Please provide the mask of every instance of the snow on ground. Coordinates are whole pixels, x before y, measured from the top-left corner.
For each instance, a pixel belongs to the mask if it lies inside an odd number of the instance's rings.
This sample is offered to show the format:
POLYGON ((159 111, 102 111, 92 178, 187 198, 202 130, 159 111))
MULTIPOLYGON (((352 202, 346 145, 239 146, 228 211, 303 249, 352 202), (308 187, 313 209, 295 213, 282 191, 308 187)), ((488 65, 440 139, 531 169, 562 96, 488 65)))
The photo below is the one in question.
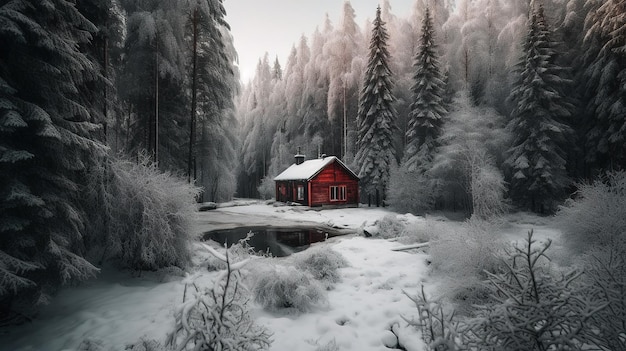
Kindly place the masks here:
MULTIPOLYGON (((412 334, 400 316, 412 317, 415 308, 401 290, 414 294, 426 278, 426 254, 422 252, 401 252, 391 251, 400 243, 378 239, 368 239, 354 235, 346 235, 315 245, 326 245, 344 255, 351 265, 340 270, 342 279, 328 294, 328 305, 316 311, 299 315, 278 315, 263 311, 259 306, 253 305, 253 312, 259 323, 269 328, 273 334, 272 350, 311 350, 333 343, 343 350, 380 350, 397 341, 390 330, 394 323, 401 325, 404 346, 411 351, 424 350, 417 336, 412 334)), ((0 330, 0 351, 38 351, 75 350, 84 339, 99 340, 106 349, 123 350, 125 346, 143 337, 163 342, 173 325, 175 308, 181 303, 186 279, 159 273, 145 273, 140 277, 133 277, 127 272, 116 272, 107 268, 99 278, 76 287, 67 288, 59 292, 34 322, 8 330, 0 330)), ((239 226, 323 224, 356 232, 360 228, 374 226, 377 220, 392 212, 379 208, 357 208, 322 210, 310 210, 304 207, 275 206, 249 201, 244 204, 240 202, 211 211, 198 213, 196 233, 199 237, 205 231, 239 226)), ((511 219, 504 235, 523 240, 526 229, 534 226, 543 237, 558 236, 558 232, 546 228, 545 223, 537 223, 537 217, 519 216, 511 219)), ((209 286, 215 274, 197 266, 192 273, 197 284, 209 286)), ((401 219, 406 222, 424 222, 423 218, 402 214, 401 219)), ((197 256, 207 255, 198 251, 197 256)))
POLYGON ((208 230, 232 228, 237 226, 260 225, 286 226, 290 225, 323 224, 331 227, 355 230, 362 226, 373 225, 376 221, 384 216, 393 212, 383 208, 369 207, 335 209, 315 210, 302 206, 273 206, 260 201, 244 201, 244 205, 240 207, 240 202, 230 203, 231 207, 221 206, 215 210, 198 213, 198 227, 197 232, 201 233, 208 230))
MULTIPOLYGON (((402 291, 414 294, 426 275, 426 254, 391 251, 398 243, 377 239, 369 239, 351 236, 332 239, 337 243, 324 243, 343 255, 351 266, 341 269, 342 282, 329 292, 329 306, 325 309, 315 312, 296 316, 280 316, 257 310, 259 323, 268 327, 274 334, 271 350, 296 350, 301 351, 314 350, 318 347, 334 343, 341 350, 378 350, 385 349, 385 345, 397 345, 397 338, 390 330, 393 324, 406 325, 401 316, 412 317, 415 307, 402 291)), ((409 350, 419 350, 420 341, 416 334, 410 344, 414 347, 409 350)))

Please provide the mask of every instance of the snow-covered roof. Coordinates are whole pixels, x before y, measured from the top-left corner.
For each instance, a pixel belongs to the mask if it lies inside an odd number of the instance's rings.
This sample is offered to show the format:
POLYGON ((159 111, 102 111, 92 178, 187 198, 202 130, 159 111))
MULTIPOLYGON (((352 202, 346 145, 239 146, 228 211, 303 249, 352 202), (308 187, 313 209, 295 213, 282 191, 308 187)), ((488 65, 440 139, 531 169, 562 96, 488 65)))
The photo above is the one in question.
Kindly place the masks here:
POLYGON ((299 164, 293 164, 288 168, 276 177, 274 179, 275 181, 294 180, 311 180, 328 165, 336 161, 344 168, 353 175, 358 178, 348 167, 335 156, 328 156, 323 158, 309 160, 299 164))

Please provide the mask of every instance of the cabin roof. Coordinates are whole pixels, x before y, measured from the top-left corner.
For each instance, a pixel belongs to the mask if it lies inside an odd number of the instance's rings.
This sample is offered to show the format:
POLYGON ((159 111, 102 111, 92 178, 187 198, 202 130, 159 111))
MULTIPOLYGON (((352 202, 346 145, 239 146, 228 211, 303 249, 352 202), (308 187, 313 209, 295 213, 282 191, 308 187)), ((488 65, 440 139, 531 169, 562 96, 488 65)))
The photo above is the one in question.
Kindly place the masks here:
POLYGON ((294 163, 291 166, 274 178, 275 181, 298 180, 310 180, 318 174, 328 165, 334 162, 338 162, 346 171, 358 179, 358 176, 353 172, 340 160, 334 156, 328 156, 323 158, 308 160, 298 165, 294 163))

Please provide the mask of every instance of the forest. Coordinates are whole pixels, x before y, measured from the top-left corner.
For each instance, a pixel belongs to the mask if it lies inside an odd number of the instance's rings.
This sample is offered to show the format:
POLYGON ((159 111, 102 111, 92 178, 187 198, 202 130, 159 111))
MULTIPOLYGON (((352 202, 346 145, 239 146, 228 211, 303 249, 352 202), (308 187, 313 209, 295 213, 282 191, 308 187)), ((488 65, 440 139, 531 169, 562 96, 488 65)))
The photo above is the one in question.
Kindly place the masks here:
POLYGON ((376 21, 359 26, 350 2, 343 3, 343 15, 336 25, 327 17, 315 32, 295 43, 285 65, 267 55, 259 60, 255 77, 245 84, 237 102, 243 160, 238 181, 238 195, 248 197, 273 197, 273 178, 291 164, 298 147, 311 159, 323 154, 340 156, 361 178, 361 187, 386 193, 386 202, 397 209, 419 213, 432 209, 460 211, 473 214, 480 188, 518 208, 548 215, 576 191, 576 183, 625 166, 624 118, 626 109, 624 48, 626 44, 625 5, 617 1, 554 0, 513 1, 483 0, 436 1, 416 0, 412 15, 394 15, 389 1, 383 1, 379 16, 385 35, 376 35, 376 21), (390 106, 374 106, 388 112, 388 123, 372 129, 372 133, 382 135, 376 144, 383 149, 369 159, 362 154, 374 142, 366 137, 368 101, 377 83, 386 86, 390 106), (383 61, 388 70, 372 82, 372 44, 387 52, 383 61))
MULTIPOLYGON (((266 55, 260 58, 254 78, 241 84, 237 67, 237 56, 222 0, 0 0, 0 325, 29 322, 62 286, 70 286, 96 276, 105 264, 141 272, 190 265, 193 221, 197 202, 224 202, 236 196, 270 198, 274 192, 273 178, 291 164, 298 148, 310 159, 323 154, 338 156, 359 175, 364 196, 381 193, 385 204, 401 213, 423 214, 430 211, 456 211, 470 218, 491 218, 513 210, 549 215, 562 211, 576 224, 575 197, 590 197, 589 222, 599 216, 612 240, 623 236, 622 225, 613 223, 623 210, 626 149, 626 3, 620 0, 416 0, 412 14, 395 15, 388 0, 372 11, 370 19, 361 28, 349 0, 343 3, 343 15, 337 24, 327 18, 310 37, 302 36, 284 64, 266 55), (596 211, 613 196, 611 211, 596 211), (574 204, 569 213, 562 204, 574 204)), ((585 233, 575 243, 579 249, 585 244, 585 233)), ((526 257, 533 260, 530 235, 526 257)), ((484 312, 495 318, 499 311, 484 312)))
POLYGON ((182 267, 189 263, 190 225, 195 210, 194 201, 221 201, 230 199, 235 191, 235 168, 237 145, 234 98, 238 91, 238 74, 234 64, 236 55, 221 0, 78 0, 3 0, 0 5, 0 315, 11 324, 30 319, 60 286, 71 285, 97 275, 103 263, 113 261, 121 268, 151 270, 172 265, 182 267))

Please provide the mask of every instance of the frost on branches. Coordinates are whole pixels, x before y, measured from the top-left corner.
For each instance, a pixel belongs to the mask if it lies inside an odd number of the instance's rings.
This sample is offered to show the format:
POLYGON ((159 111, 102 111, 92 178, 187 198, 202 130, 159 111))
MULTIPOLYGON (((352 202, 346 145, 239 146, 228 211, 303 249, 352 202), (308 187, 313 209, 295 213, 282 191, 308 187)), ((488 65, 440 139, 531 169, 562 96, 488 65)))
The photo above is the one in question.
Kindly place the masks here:
POLYGON ((584 332, 589 328, 590 319, 607 306, 606 302, 600 300, 578 288, 576 284, 581 274, 575 271, 555 277, 543 261, 548 259, 546 253, 552 243, 537 244, 533 237, 532 229, 524 245, 515 248, 510 255, 503 273, 489 273, 488 283, 492 290, 491 296, 494 302, 483 306, 479 306, 475 318, 468 320, 465 336, 471 346, 493 350, 576 350, 589 341, 584 332))
POLYGON ((359 176, 363 185, 364 195, 373 194, 381 190, 383 195, 390 176, 390 169, 396 162, 394 143, 394 135, 397 129, 396 122, 397 114, 393 104, 395 99, 392 92, 391 72, 388 65, 389 57, 387 46, 388 35, 385 28, 385 24, 381 19, 380 7, 378 7, 371 38, 368 65, 362 90, 359 101, 358 119, 359 123, 358 131, 359 135, 358 151, 355 157, 356 164, 360 166, 359 176))
POLYGON ((222 271, 215 280, 212 287, 200 288, 194 283, 188 284, 185 289, 184 303, 176 313, 175 329, 168 337, 167 345, 176 350, 196 350, 235 351, 260 350, 267 349, 271 342, 269 332, 263 327, 256 325, 250 316, 247 304, 249 292, 242 283, 241 269, 248 263, 250 259, 245 260, 232 264, 227 250, 224 256, 205 245, 209 252, 226 263, 226 270, 222 271), (189 289, 191 296, 187 297, 189 289))

